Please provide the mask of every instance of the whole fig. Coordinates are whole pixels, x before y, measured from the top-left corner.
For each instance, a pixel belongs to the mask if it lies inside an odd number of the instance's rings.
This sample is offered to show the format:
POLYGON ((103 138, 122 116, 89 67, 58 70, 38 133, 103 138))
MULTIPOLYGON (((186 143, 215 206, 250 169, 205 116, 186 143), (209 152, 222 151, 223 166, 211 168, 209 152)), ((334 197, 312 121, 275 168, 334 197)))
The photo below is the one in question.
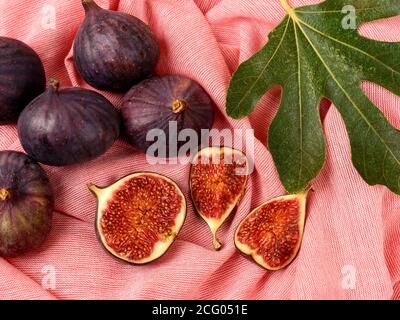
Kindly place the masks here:
POLYGON ((159 44, 153 31, 143 22, 137 18, 127 14, 103 9, 92 0, 82 0, 86 13, 86 17, 77 34, 74 45, 74 57, 76 66, 80 74, 85 81, 97 89, 115 91, 126 91, 153 72, 158 62, 160 54, 159 44))
POLYGON ((107 99, 94 91, 78 88, 70 88, 59 90, 59 82, 55 79, 51 79, 47 90, 29 104, 22 113, 18 121, 18 131, 22 146, 33 159, 44 164, 56 166, 62 166, 80 163, 96 158, 108 150, 118 137, 120 132, 120 114, 107 99))
POLYGON ((51 228, 53 211, 53 192, 46 174, 41 167, 25 154, 13 151, 0 151, 0 256, 11 257, 17 256, 23 254, 40 246, 45 240, 51 228))
POLYGON ((191 142, 195 143, 196 148, 201 143, 202 135, 202 130, 211 130, 214 120, 214 105, 211 99, 207 93, 198 83, 191 79, 181 76, 169 75, 167 76, 156 77, 145 80, 132 88, 123 99, 123 103, 121 108, 126 136, 131 145, 140 151, 146 153, 155 142, 147 136, 153 130, 158 131, 165 136, 165 155, 171 157, 178 155, 173 147, 181 148, 188 141, 179 139, 180 133, 185 131, 192 133, 196 140, 191 142))
POLYGON ((4 37, 0 37, 0 124, 16 123, 20 113, 29 102, 44 91, 45 87, 45 73, 43 65, 39 57, 34 50, 24 43, 18 40, 4 37))

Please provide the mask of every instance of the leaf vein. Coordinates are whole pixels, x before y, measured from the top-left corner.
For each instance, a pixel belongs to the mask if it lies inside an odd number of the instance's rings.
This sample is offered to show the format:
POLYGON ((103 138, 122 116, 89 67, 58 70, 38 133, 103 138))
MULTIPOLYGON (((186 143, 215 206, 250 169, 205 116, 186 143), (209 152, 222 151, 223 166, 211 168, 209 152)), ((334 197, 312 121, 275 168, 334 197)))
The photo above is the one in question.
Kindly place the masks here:
POLYGON ((400 72, 394 69, 376 57, 363 50, 359 49, 360 48, 351 45, 327 34, 317 29, 300 19, 298 19, 299 22, 310 29, 318 33, 324 37, 336 42, 361 53, 374 60, 379 63, 392 72, 392 77, 394 72, 400 76, 400 72))
POLYGON ((314 43, 313 43, 299 23, 298 22, 298 26, 313 49, 332 78, 336 83, 340 89, 345 95, 348 100, 353 106, 359 114, 361 117, 372 130, 381 141, 382 143, 390 153, 391 155, 395 160, 398 164, 400 167, 400 161, 395 155, 391 149, 386 142, 372 125, 369 121, 368 119, 359 108, 355 102, 353 100, 349 94, 338 80, 333 72, 320 53, 315 47, 314 43))
POLYGON ((270 59, 268 61, 263 69, 257 77, 257 79, 253 84, 245 93, 241 99, 236 106, 232 109, 232 113, 235 113, 237 109, 239 109, 241 105, 246 98, 252 91, 264 74, 268 67, 275 57, 281 46, 286 36, 289 24, 291 19, 289 18, 283 34, 278 45, 270 59))
MULTIPOLYGON (((300 143, 299 147, 301 151, 303 150, 303 120, 302 116, 303 110, 302 101, 301 80, 301 67, 300 48, 296 24, 294 20, 293 19, 293 24, 294 28, 296 44, 297 55, 298 73, 297 71, 298 81, 298 92, 299 114, 299 121, 300 139, 299 143, 300 143)), ((302 169, 304 160, 302 152, 300 152, 300 163, 298 177, 298 184, 299 186, 301 180, 302 174, 302 169)))
MULTIPOLYGON (((343 13, 343 9, 334 10, 318 11, 306 11, 294 9, 296 13, 314 14, 334 13, 343 13)), ((356 7, 356 12, 365 11, 370 11, 374 10, 379 9, 382 7, 380 6, 376 6, 374 7, 363 8, 357 9, 356 7)))

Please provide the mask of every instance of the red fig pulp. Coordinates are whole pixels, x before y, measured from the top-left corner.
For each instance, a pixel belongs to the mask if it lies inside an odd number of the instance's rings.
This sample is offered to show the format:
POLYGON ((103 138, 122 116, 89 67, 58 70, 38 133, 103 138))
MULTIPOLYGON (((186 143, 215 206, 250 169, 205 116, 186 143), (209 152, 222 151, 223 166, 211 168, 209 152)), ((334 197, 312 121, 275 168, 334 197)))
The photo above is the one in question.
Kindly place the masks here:
POLYGON ((305 219, 307 191, 296 195, 290 195, 276 198, 269 201, 252 211, 241 223, 237 229, 235 236, 235 243, 237 248, 246 255, 250 255, 258 264, 267 269, 273 271, 282 269, 289 265, 295 258, 300 248, 303 234, 305 219))
POLYGON ((194 157, 190 175, 190 186, 192 199, 196 209, 201 216, 207 223, 213 235, 213 245, 216 250, 221 249, 221 244, 216 235, 217 231, 239 203, 245 192, 248 176, 248 161, 245 155, 241 152, 237 150, 225 147, 211 147, 203 149, 194 157))
POLYGON ((0 37, 0 124, 16 123, 19 115, 29 102, 44 91, 45 87, 45 72, 41 60, 34 50, 24 43, 14 39, 0 37))
POLYGON ((53 192, 46 174, 41 167, 25 154, 13 151, 0 151, 0 256, 13 257, 23 254, 39 247, 45 240, 51 228, 53 209, 53 192))
POLYGON ((90 184, 89 189, 94 193, 98 200, 96 228, 100 241, 108 252, 120 259, 133 264, 144 264, 156 260, 166 252, 177 236, 184 222, 186 215, 186 203, 184 195, 176 184, 170 178, 149 172, 133 173, 106 188, 100 188, 90 184))
POLYGON ((127 91, 135 84, 144 79, 152 73, 158 62, 160 54, 160 48, 156 37, 152 30, 143 22, 137 18, 124 13, 111 11, 100 8, 93 0, 82 0, 86 13, 86 17, 77 34, 74 44, 74 57, 77 69, 84 80, 96 89, 115 91, 127 91))

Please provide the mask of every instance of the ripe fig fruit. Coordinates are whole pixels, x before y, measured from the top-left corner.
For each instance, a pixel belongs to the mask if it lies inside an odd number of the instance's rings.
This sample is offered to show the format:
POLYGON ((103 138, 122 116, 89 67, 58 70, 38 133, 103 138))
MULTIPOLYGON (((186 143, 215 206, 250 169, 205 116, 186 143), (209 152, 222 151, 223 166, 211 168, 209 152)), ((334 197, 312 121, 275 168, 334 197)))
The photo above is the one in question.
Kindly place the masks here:
POLYGON ((127 14, 103 9, 92 0, 83 0, 82 2, 86 13, 86 17, 77 34, 74 44, 74 58, 77 69, 84 80, 96 89, 126 92, 135 84, 144 79, 154 71, 160 56, 160 49, 158 41, 152 30, 143 22, 137 18, 127 14))
POLYGON ((9 38, 0 37, 0 125, 5 124, 16 123, 19 115, 29 102, 44 91, 45 87, 45 71, 42 63, 39 57, 33 49, 21 41, 9 38))
POLYGON ((216 235, 217 231, 239 203, 245 192, 248 179, 249 166, 247 157, 241 151, 226 147, 208 147, 199 151, 194 158, 190 173, 190 189, 193 202, 196 209, 201 216, 207 223, 213 235, 213 245, 215 250, 219 250, 222 246, 216 235))
POLYGON ((241 222, 235 234, 235 244, 238 249, 245 254, 251 256, 258 264, 267 269, 273 271, 279 270, 288 266, 294 259, 299 251, 302 240, 305 220, 306 208, 307 191, 296 195, 289 195, 273 199, 265 203, 254 210, 241 222))
POLYGON ((214 106, 212 100, 202 87, 195 81, 185 77, 171 75, 158 77, 150 78, 133 87, 126 95, 123 100, 122 108, 121 108, 126 135, 129 142, 139 151, 146 153, 148 149, 155 142, 147 138, 148 133, 152 130, 159 130, 165 136, 165 149, 160 156, 177 156, 178 150, 187 141, 179 141, 179 134, 186 129, 191 129, 191 132, 195 133, 195 149, 200 144, 202 129, 211 130, 214 120, 214 106), (176 151, 172 150, 175 145, 176 151), (176 130, 171 130, 174 126, 176 130))
POLYGON ((0 256, 5 257, 15 257, 37 248, 44 242, 51 228, 53 211, 53 192, 46 174, 40 166, 25 154, 13 151, 0 151, 0 256))
POLYGON ((154 261, 163 255, 174 241, 184 222, 186 215, 186 200, 181 190, 171 179, 155 173, 147 172, 138 172, 125 177, 106 188, 100 188, 92 184, 87 185, 97 198, 98 202, 96 221, 96 230, 100 241, 106 250, 114 256, 120 259, 133 264, 144 264, 154 261))
POLYGON ((51 79, 47 90, 29 104, 21 114, 18 123, 18 130, 21 143, 26 152, 35 160, 44 164, 55 166, 62 166, 81 163, 96 158, 108 150, 118 137, 120 132, 120 114, 107 99, 94 91, 78 88, 70 88, 59 90, 59 81, 51 79))

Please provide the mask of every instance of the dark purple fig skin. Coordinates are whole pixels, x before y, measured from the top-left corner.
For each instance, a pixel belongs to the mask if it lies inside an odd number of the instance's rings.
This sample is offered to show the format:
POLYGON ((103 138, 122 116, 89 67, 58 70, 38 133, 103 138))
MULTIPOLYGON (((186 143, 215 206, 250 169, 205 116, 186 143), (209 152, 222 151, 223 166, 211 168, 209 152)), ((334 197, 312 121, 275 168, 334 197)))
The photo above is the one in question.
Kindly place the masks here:
POLYGON ((28 105, 22 113, 18 121, 18 131, 22 146, 33 159, 44 164, 55 166, 63 166, 81 163, 95 158, 103 154, 109 149, 119 136, 121 120, 120 114, 105 97, 93 91, 79 88, 70 88, 59 90, 57 81, 52 79, 47 90, 28 105))
POLYGON ((82 78, 93 87, 102 90, 125 92, 135 84, 144 79, 154 71, 160 56, 160 48, 156 37, 152 30, 143 22, 137 18, 127 14, 102 9, 92 0, 82 0, 86 13, 86 17, 77 34, 74 44, 74 58, 76 66, 82 78))
MULTIPOLYGON (((170 121, 176 121, 178 130, 191 129, 195 130, 199 139, 198 143, 200 144, 201 132, 202 129, 211 129, 214 121, 214 105, 211 99, 204 89, 195 81, 185 77, 172 75, 150 78, 133 87, 125 96, 121 108, 125 133, 128 142, 138 150, 145 153, 155 141, 146 141, 146 137, 148 132, 153 129, 160 129, 164 131, 167 141, 169 141, 169 125, 170 121), (184 103, 184 109, 178 112, 173 112, 173 105, 175 101, 180 101, 184 103)), ((185 141, 177 141, 178 148, 185 144, 185 141)), ((167 144, 166 154, 170 156, 169 149, 167 144)))
POLYGON ((0 256, 7 257, 13 257, 21 255, 37 248, 44 242, 51 229, 54 201, 52 189, 45 171, 35 162, 25 154, 13 151, 0 151, 0 256))
POLYGON ((45 90, 45 73, 43 65, 39 57, 32 48, 21 41, 9 38, 0 37, 0 124, 7 124, 16 123, 19 115, 29 102, 40 94, 45 90))

